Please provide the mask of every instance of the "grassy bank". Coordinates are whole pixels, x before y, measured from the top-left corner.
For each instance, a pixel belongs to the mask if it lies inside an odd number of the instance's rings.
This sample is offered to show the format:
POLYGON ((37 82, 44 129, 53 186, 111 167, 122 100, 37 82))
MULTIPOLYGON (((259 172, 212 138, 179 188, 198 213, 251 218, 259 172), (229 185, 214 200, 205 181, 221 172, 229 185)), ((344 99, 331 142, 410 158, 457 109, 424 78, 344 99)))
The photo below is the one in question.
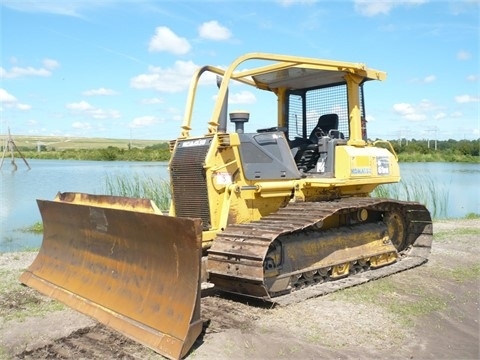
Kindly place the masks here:
POLYGON ((113 161, 117 160, 126 161, 164 161, 168 160, 170 156, 169 145, 167 141, 157 140, 132 140, 122 139, 88 138, 54 137, 33 137, 19 136, 15 138, 15 143, 20 153, 14 152, 15 157, 24 157, 28 159, 80 160, 113 161))
MULTIPOLYGON (((18 135, 13 138, 18 148, 26 158, 37 159, 61 159, 84 160, 119 160, 142 161, 167 161, 170 156, 168 149, 168 139, 156 140, 120 139, 42 136, 26 136, 18 135)), ((459 141, 451 140, 438 142, 438 150, 427 147, 425 142, 412 140, 406 145, 401 146, 395 141, 390 141, 398 155, 400 162, 457 162, 480 163, 479 148, 479 140, 468 141, 464 140, 459 141)))
POLYGON ((424 153, 414 152, 412 153, 402 153, 398 154, 399 162, 450 162, 473 163, 480 163, 480 156, 475 156, 455 153, 447 152, 440 152, 424 153))
POLYGON ((16 145, 20 150, 31 151, 36 151, 39 149, 42 151, 50 151, 54 150, 61 151, 65 150, 100 149, 111 147, 115 147, 120 149, 137 148, 143 148, 161 143, 166 141, 158 140, 118 139, 104 138, 69 137, 65 136, 30 136, 18 135, 13 137, 16 145))

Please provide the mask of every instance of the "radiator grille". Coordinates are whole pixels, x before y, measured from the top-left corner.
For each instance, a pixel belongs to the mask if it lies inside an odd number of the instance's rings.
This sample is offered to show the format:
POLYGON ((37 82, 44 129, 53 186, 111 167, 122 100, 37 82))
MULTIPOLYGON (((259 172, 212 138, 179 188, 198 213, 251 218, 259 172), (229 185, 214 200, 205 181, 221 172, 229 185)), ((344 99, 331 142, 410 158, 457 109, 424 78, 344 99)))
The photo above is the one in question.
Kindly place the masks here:
POLYGON ((176 216, 194 218, 201 218, 203 222, 203 229, 207 230, 211 227, 211 223, 205 174, 203 166, 205 162, 205 158, 211 142, 212 138, 203 138, 205 139, 185 140, 179 141, 170 164, 170 172, 172 188, 172 196, 175 208, 176 216))

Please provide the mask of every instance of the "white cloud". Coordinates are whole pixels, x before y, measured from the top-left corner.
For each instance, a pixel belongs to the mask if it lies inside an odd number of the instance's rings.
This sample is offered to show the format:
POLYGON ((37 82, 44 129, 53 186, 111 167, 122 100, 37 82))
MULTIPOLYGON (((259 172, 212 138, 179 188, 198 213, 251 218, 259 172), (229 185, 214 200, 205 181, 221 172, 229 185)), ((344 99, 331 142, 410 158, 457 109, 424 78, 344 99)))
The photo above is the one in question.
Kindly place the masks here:
POLYGON ((24 111, 30 110, 31 109, 31 105, 19 103, 18 102, 16 106, 17 108, 18 109, 24 111))
POLYGON ((190 52, 191 46, 187 39, 177 36, 170 28, 162 26, 156 28, 155 33, 151 39, 149 45, 149 51, 154 52, 161 52, 163 51, 172 53, 176 55, 181 55, 190 52))
POLYGON ((15 108, 22 111, 27 111, 31 109, 31 105, 20 103, 17 98, 2 88, 0 88, 0 104, 2 104, 2 112, 3 110, 3 106, 5 106, 5 108, 15 108))
POLYGON ((92 89, 84 91, 82 94, 86 96, 93 96, 98 95, 105 96, 116 95, 117 93, 117 92, 111 89, 109 89, 101 87, 101 88, 96 89, 92 89))
POLYGON ((407 103, 398 103, 393 105, 394 112, 398 114, 403 118, 409 121, 438 120, 441 120, 447 116, 444 111, 444 105, 438 105, 427 99, 422 99, 419 103, 415 104, 407 103))
POLYGON ((462 61, 469 60, 471 58, 471 54, 469 52, 462 50, 457 53, 457 59, 462 61))
POLYGON ((64 106, 73 112, 73 113, 89 117, 95 119, 99 120, 108 119, 116 119, 121 117, 121 113, 116 110, 108 110, 97 108, 85 101, 81 101, 76 103, 69 103, 64 106))
POLYGON ((393 110, 401 116, 406 119, 412 121, 421 121, 426 119, 426 116, 419 111, 419 109, 411 104, 407 103, 399 103, 393 105, 393 110))
POLYGON ((43 59, 43 68, 35 68, 31 66, 23 67, 15 66, 8 70, 0 66, 0 78, 15 78, 27 76, 32 76, 47 77, 52 75, 52 71, 60 65, 56 60, 48 59, 43 59))
POLYGON ((66 104, 66 108, 70 110, 77 111, 87 111, 93 109, 93 106, 88 103, 89 102, 83 101, 79 101, 81 102, 66 104))
POLYGON ((213 20, 212 21, 206 22, 199 26, 199 29, 198 29, 200 37, 205 39, 218 41, 230 39, 231 35, 231 31, 227 28, 217 22, 218 21, 213 20))
POLYGON ((49 70, 42 68, 24 67, 25 68, 19 67, 13 67, 8 71, 2 68, 0 70, 0 75, 5 78, 15 78, 25 76, 40 76, 47 77, 51 75, 51 73, 49 70))
POLYGON ((474 96, 463 94, 465 95, 460 95, 455 97, 455 101, 458 103, 465 103, 480 102, 480 96, 474 96))
POLYGON ((229 96, 229 103, 232 104, 252 104, 256 102, 256 98, 254 94, 248 91, 242 91, 237 93, 231 94, 229 96))
POLYGON ((354 0, 354 7, 355 11, 365 16, 375 16, 381 14, 388 14, 394 6, 393 2, 382 1, 382 2, 366 0, 354 0))
POLYGON ((134 88, 139 89, 152 89, 163 92, 172 93, 179 92, 187 89, 190 83, 191 77, 198 68, 192 61, 183 61, 177 60, 172 68, 165 68, 150 66, 148 67, 149 72, 145 74, 141 74, 132 78, 130 81, 130 85, 134 88))
POLYGON ((15 103, 18 101, 15 96, 12 95, 2 88, 0 88, 0 103, 8 104, 9 103, 15 103))
POLYGON ((364 16, 371 17, 378 15, 385 15, 389 14, 391 10, 395 7, 404 6, 411 6, 424 4, 428 0, 354 0, 354 10, 364 16))
POLYGON ((414 111, 413 107, 411 104, 407 103, 398 103, 393 105, 393 107, 395 111, 401 114, 413 113, 414 111))
POLYGON ((133 120, 129 125, 130 128, 139 128, 146 127, 159 123, 160 121, 157 117, 153 116, 140 116, 142 117, 137 117, 133 119, 133 120))

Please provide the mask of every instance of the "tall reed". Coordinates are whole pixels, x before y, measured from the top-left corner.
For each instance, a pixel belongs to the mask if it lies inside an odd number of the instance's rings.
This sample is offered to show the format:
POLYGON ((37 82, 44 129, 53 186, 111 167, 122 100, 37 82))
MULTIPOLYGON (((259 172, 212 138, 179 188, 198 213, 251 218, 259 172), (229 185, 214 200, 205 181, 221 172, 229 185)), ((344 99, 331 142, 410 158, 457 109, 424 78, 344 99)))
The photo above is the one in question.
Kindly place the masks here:
MULTIPOLYGON (((448 200, 448 192, 446 189, 439 187, 432 177, 427 174, 420 174, 416 173, 407 177, 403 177, 399 183, 382 185, 373 190, 372 197, 387 198, 409 201, 416 201, 423 204, 427 207, 434 218, 442 218, 446 217, 448 200)), ((137 175, 132 176, 118 175, 112 176, 108 175, 105 179, 105 192, 110 195, 144 198, 151 199, 163 211, 168 211, 171 197, 169 180, 137 175)))
POLYGON ((440 187, 429 174, 421 173, 417 173, 406 177, 402 177, 399 183, 391 184, 381 185, 374 190, 372 194, 373 197, 386 198, 409 201, 415 201, 424 204, 428 209, 432 215, 433 218, 445 218, 447 213, 448 196, 449 196, 447 189, 440 187))
POLYGON ((164 179, 142 176, 135 174, 134 176, 118 175, 111 176, 107 175, 105 179, 105 192, 110 195, 123 196, 129 197, 150 199, 163 211, 168 211, 171 197, 169 181, 164 179))

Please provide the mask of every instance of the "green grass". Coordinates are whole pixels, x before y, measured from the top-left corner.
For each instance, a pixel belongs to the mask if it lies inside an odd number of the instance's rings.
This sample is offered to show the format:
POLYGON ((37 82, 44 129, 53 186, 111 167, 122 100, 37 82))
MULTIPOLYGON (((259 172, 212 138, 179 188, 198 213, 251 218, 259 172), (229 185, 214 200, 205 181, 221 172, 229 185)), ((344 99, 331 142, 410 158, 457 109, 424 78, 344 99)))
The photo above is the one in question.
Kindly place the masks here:
POLYGON ((426 315, 444 309, 447 305, 444 298, 441 296, 429 293, 427 288, 417 285, 407 284, 407 285, 395 283, 392 278, 384 278, 356 287, 346 289, 340 292, 332 294, 333 299, 337 299, 354 303, 374 304, 382 307, 395 316, 406 326, 410 327, 414 325, 415 318, 426 315))
POLYGON ((373 197, 384 198, 388 198, 407 201, 415 201, 425 205, 430 212, 433 218, 442 218, 446 217, 448 200, 448 193, 447 189, 443 189, 438 186, 434 178, 419 173, 407 178, 402 178, 399 183, 391 184, 381 185, 374 190, 372 194, 373 197))
POLYGON ((440 242, 448 240, 457 238, 458 236, 463 235, 469 236, 472 235, 476 236, 480 238, 480 229, 476 228, 460 228, 452 230, 438 232, 434 232, 434 237, 435 241, 440 241, 440 242))
POLYGON ((12 357, 8 355, 7 356, 8 352, 7 349, 3 346, 0 346, 0 359, 8 359, 12 357))
POLYGON ((107 176, 105 180, 105 190, 107 194, 112 195, 129 197, 150 199, 158 206, 160 210, 165 211, 169 210, 170 197, 171 199, 169 182, 167 180, 144 176, 136 175, 134 176, 107 176))
POLYGON ((400 162, 455 162, 474 163, 478 163, 480 159, 478 155, 465 154, 452 152, 453 151, 444 150, 446 151, 438 151, 425 154, 418 152, 402 152, 398 153, 398 157, 400 162))
POLYGON ((28 288, 16 288, 16 289, 1 294, 0 298, 0 302, 3 306, 0 307, 0 317, 5 321, 13 320, 22 321, 32 316, 36 316, 40 317, 45 315, 48 313, 65 309, 64 305, 54 300, 41 297, 28 288))
POLYGON ((31 316, 43 316, 48 313, 65 309, 64 305, 56 301, 40 295, 32 289, 21 285, 18 280, 21 270, 0 270, 0 277, 2 280, 0 283, 0 320, 5 321, 13 320, 22 321, 31 316))
POLYGON ((471 267, 465 267, 453 269, 450 269, 449 274, 450 277, 454 280, 459 282, 463 282, 472 280, 480 278, 480 264, 478 264, 471 267))
POLYGON ((427 315, 433 312, 442 310, 446 308, 447 306, 446 302, 443 297, 436 295, 427 295, 429 296, 422 297, 411 303, 407 303, 400 301, 392 301, 387 307, 389 311, 399 316, 401 320, 408 326, 414 326, 414 318, 422 316, 427 315))
POLYGON ((35 222, 35 223, 29 226, 24 227, 19 230, 23 232, 28 232, 38 234, 43 233, 43 223, 41 222, 35 222))
POLYGON ((13 276, 12 275, 12 271, 4 270, 0 270, 0 279, 2 279, 2 281, 0 283, 0 293, 2 293, 8 289, 12 286, 12 280, 13 276))
MULTIPOLYGON (((396 317, 404 325, 408 327, 414 326, 416 318, 430 314, 435 312, 444 310, 447 306, 447 301, 452 300, 452 296, 456 297, 458 294, 438 293, 434 287, 427 287, 420 283, 411 282, 405 283, 396 282, 393 277, 387 277, 355 287, 346 289, 331 295, 334 299, 356 303, 372 304, 380 306, 396 317)), ((476 264, 471 266, 462 266, 454 268, 434 267, 430 268, 430 273, 433 278, 442 281, 453 281, 463 283, 480 279, 480 264, 476 264)))
POLYGON ((435 273, 439 278, 448 279, 458 282, 465 282, 480 279, 480 263, 472 266, 464 266, 452 269, 442 268, 436 268, 435 273))

